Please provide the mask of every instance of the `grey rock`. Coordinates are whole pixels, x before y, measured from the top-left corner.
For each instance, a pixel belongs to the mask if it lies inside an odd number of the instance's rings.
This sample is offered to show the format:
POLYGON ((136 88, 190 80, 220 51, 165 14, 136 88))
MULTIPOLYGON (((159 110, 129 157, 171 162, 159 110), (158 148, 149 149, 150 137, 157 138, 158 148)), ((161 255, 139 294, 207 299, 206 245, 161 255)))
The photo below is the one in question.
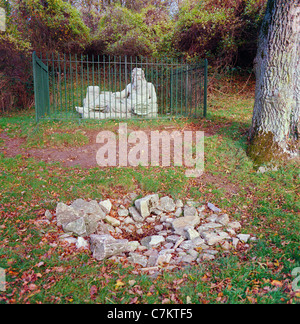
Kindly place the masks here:
POLYGON ((45 213, 45 217, 49 220, 51 220, 53 216, 52 215, 50 211, 48 210, 46 210, 45 213))
POLYGON ((193 249, 194 248, 194 244, 193 244, 192 240, 187 240, 183 241, 180 245, 180 249, 181 248, 185 250, 193 249))
POLYGON ((124 208, 119 208, 118 211, 118 215, 121 217, 125 217, 129 215, 129 213, 128 209, 124 208))
POLYGON ((98 260, 102 260, 109 257, 116 255, 118 255, 124 252, 128 251, 128 240, 120 239, 115 239, 110 235, 100 235, 92 234, 90 237, 90 247, 93 254, 93 257, 98 260))
POLYGON ((209 246, 211 246, 221 242, 224 238, 216 233, 210 232, 202 232, 201 235, 202 237, 209 246))
POLYGON ((147 263, 147 267, 152 267, 156 265, 158 255, 158 251, 154 249, 150 249, 152 250, 149 250, 149 258, 147 263))
POLYGON ((217 214, 213 214, 211 215, 205 219, 207 220, 205 221, 214 222, 217 220, 218 216, 217 214))
POLYGON ((191 263, 197 259, 198 258, 192 255, 184 255, 183 257, 182 255, 181 262, 186 263, 191 263))
POLYGON ((141 244, 137 241, 129 241, 128 244, 128 251, 132 252, 136 250, 140 245, 141 244))
POLYGON ((130 252, 129 255, 128 260, 132 263, 138 264, 142 266, 142 267, 146 267, 147 263, 148 263, 148 259, 147 257, 135 252, 130 252))
POLYGON ((184 206, 183 201, 181 199, 177 199, 175 202, 175 204, 176 208, 180 208, 184 206))
POLYGON ((241 226, 240 222, 236 221, 232 221, 234 222, 230 222, 226 225, 232 229, 237 230, 241 228, 241 226))
POLYGON ((216 219, 216 222, 221 224, 222 225, 227 225, 229 222, 229 216, 226 214, 224 214, 220 216, 216 219))
POLYGON ((163 249, 158 253, 157 258, 155 262, 155 265, 161 265, 165 263, 169 263, 172 257, 172 252, 174 252, 174 250, 172 249, 163 249))
POLYGON ((205 246, 205 240, 203 239, 199 236, 200 237, 197 237, 193 239, 192 240, 193 246, 196 247, 202 247, 202 249, 204 244, 205 246))
POLYGON ((71 232, 79 236, 84 236, 88 233, 86 233, 86 228, 84 218, 79 218, 75 220, 65 224, 63 224, 63 230, 66 232, 71 232))
POLYGON ((221 209, 220 209, 213 204, 211 203, 207 203, 208 208, 212 210, 213 212, 217 213, 221 212, 221 209))
POLYGON ((129 213, 131 217, 132 217, 135 222, 143 222, 144 220, 144 219, 139 212, 135 207, 129 207, 129 213))
POLYGON ((86 234, 89 235, 95 233, 98 227, 98 222, 102 220, 102 215, 96 214, 84 214, 83 218, 84 218, 86 229, 86 234))
POLYGON ((204 253, 200 255, 200 257, 203 261, 204 260, 210 261, 215 259, 215 256, 211 254, 205 253, 204 253))
POLYGON ((216 229, 222 227, 222 225, 214 222, 209 222, 211 223, 207 223, 202 225, 197 228, 197 229, 200 234, 203 232, 216 229))
POLYGON ((165 238, 163 236, 159 235, 154 235, 146 237, 141 240, 141 245, 146 246, 148 248, 154 247, 165 241, 165 238))
POLYGON ((180 217, 173 220, 171 224, 176 234, 177 234, 185 236, 185 228, 188 227, 193 227, 199 224, 200 222, 200 218, 196 216, 182 216, 184 217, 180 217))
POLYGON ((175 210, 175 203, 173 199, 167 196, 163 197, 162 197, 159 202, 159 208, 164 211, 167 212, 171 212, 175 210))
POLYGON ((180 207, 178 207, 174 213, 175 217, 180 217, 182 214, 182 208, 180 207))
POLYGON ((169 242, 173 243, 173 244, 177 242, 181 236, 179 235, 171 235, 166 237, 166 241, 169 242))
POLYGON ((187 216, 198 216, 198 214, 197 209, 193 206, 185 206, 184 209, 184 214, 185 218, 187 216))
POLYGON ((66 224, 80 218, 80 217, 77 211, 76 211, 71 207, 61 202, 60 201, 57 205, 56 209, 57 223, 58 226, 63 226, 61 225, 66 224))
POLYGON ((93 200, 89 202, 82 199, 76 199, 71 205, 72 208, 78 212, 80 216, 83 216, 85 214, 90 214, 97 215, 101 218, 103 219, 105 216, 105 214, 99 205, 95 200, 93 200))
POLYGON ((159 198, 158 194, 154 194, 152 195, 148 195, 135 201, 135 206, 139 212, 142 217, 144 218, 150 215, 150 213, 152 210, 157 208, 159 200, 159 198))

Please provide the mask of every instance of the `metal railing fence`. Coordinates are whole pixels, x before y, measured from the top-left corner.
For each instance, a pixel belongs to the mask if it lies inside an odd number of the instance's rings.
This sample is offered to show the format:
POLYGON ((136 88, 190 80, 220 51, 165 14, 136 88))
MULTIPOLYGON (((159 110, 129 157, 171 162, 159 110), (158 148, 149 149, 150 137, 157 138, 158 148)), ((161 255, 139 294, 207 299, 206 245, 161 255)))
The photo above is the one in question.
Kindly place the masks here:
POLYGON ((134 118, 145 118, 178 117, 182 116, 193 117, 205 117, 207 110, 207 60, 198 63, 188 64, 181 60, 159 60, 142 58, 100 56, 95 57, 63 55, 39 58, 34 51, 33 56, 33 65, 36 120, 46 119, 91 118, 98 119, 111 118, 115 119, 134 118))

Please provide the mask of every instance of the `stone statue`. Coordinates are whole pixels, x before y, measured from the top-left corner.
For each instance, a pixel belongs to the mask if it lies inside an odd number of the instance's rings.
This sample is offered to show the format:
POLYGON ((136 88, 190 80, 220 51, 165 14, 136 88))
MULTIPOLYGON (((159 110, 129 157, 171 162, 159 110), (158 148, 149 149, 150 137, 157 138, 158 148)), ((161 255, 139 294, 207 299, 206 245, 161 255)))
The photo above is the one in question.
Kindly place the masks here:
POLYGON ((134 68, 131 73, 131 83, 128 84, 125 89, 120 92, 111 92, 107 91, 101 92, 99 86, 89 86, 87 89, 87 93, 85 98, 83 101, 83 107, 75 107, 76 111, 82 114, 82 118, 94 118, 98 119, 113 118, 126 118, 134 116, 134 115, 148 117, 157 117, 157 99, 154 85, 146 80, 144 72, 141 68, 134 68))

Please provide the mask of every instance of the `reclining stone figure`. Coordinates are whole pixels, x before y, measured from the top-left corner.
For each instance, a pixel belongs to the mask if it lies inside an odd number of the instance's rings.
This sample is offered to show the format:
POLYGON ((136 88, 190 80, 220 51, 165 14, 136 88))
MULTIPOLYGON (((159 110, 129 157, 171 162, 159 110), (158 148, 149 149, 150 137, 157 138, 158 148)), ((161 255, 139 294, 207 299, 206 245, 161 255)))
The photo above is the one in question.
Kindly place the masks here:
POLYGON ((83 107, 75 107, 76 111, 82 114, 82 118, 94 118, 98 119, 113 118, 127 118, 135 115, 147 117, 157 117, 157 98, 154 85, 146 80, 144 72, 141 68, 133 68, 131 75, 131 83, 127 85, 125 89, 120 92, 113 92, 107 91, 101 92, 99 86, 89 86, 87 89, 87 93, 85 98, 83 101, 83 107))

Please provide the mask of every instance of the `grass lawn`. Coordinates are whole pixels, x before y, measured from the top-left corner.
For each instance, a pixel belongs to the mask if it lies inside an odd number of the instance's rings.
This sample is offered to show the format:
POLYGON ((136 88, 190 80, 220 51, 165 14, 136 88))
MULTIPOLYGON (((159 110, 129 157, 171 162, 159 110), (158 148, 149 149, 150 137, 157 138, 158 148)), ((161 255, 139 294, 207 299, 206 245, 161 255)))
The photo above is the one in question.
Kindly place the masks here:
POLYGON ((201 178, 185 178, 183 167, 85 168, 78 166, 68 166, 61 162, 45 161, 25 154, 27 149, 64 148, 75 147, 87 144, 91 139, 86 135, 93 130, 115 129, 117 122, 110 121, 92 122, 53 121, 40 123, 38 130, 34 122, 34 112, 18 113, 0 118, 0 143, 2 147, 0 155, 0 266, 6 270, 6 291, 0 291, 0 303, 209 303, 300 303, 300 292, 292 288, 293 281, 292 270, 300 265, 299 210, 299 164, 295 161, 282 163, 276 171, 270 171, 262 174, 255 171, 252 161, 246 156, 247 132, 251 122, 253 103, 252 95, 220 94, 210 96, 207 120, 171 120, 139 122, 128 121, 129 126, 136 129, 162 129, 166 126, 180 128, 193 125, 194 129, 206 131, 209 135, 205 139, 205 173, 201 178), (58 201, 68 203, 78 198, 99 200, 104 198, 121 199, 127 192, 135 192, 141 195, 156 192, 184 199, 188 197, 203 202, 212 202, 229 214, 230 219, 242 222, 242 232, 254 234, 259 239, 248 247, 232 251, 228 254, 220 252, 215 260, 175 270, 164 270, 154 277, 140 272, 128 263, 123 265, 109 261, 101 262, 94 260, 88 252, 77 250, 74 246, 61 244, 56 240, 59 234, 56 227, 42 222, 46 208, 53 212, 58 201), (5 144, 8 139, 16 139, 23 148, 20 154, 13 155, 5 144))

